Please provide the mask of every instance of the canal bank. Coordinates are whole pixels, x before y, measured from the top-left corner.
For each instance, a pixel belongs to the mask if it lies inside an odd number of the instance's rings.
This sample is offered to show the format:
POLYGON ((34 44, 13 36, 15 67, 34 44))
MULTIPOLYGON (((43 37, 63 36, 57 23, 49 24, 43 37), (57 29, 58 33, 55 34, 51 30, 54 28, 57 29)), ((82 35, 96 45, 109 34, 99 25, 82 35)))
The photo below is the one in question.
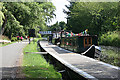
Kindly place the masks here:
POLYGON ((49 54, 45 54, 43 55, 47 62, 48 62, 53 65, 54 65, 54 67, 57 71, 58 72, 62 74, 62 80, 88 80, 82 76, 81 76, 77 73, 66 66, 59 61, 55 58, 49 54))
MULTIPOLYGON (((52 64, 56 64, 57 63, 56 60, 65 66, 69 69, 73 71, 72 73, 76 73, 79 74, 79 77, 77 78, 81 78, 82 77, 89 80, 94 80, 92 79, 96 80, 101 79, 107 80, 106 79, 108 80, 113 79, 118 79, 119 77, 118 73, 120 69, 119 67, 113 66, 109 64, 96 60, 92 58, 91 58, 78 54, 75 53, 61 48, 55 45, 53 45, 49 43, 46 41, 40 41, 40 44, 41 48, 51 56, 54 57, 49 61, 53 61, 52 64)), ((58 72, 64 72, 66 69, 63 68, 63 69, 58 72)), ((70 75, 71 78, 72 76, 72 80, 74 79, 73 77, 75 76, 70 75)), ((69 71, 68 69, 67 73, 69 71)), ((47 59, 49 59, 48 57, 47 59)), ((83 80, 82 78, 81 80, 83 80)))
POLYGON ((53 80, 53 79, 57 80, 61 80, 61 78, 62 78, 60 73, 55 70, 53 65, 52 65, 47 62, 46 61, 41 54, 37 54, 38 50, 37 49, 37 41, 38 39, 33 40, 36 42, 32 42, 25 47, 23 51, 24 55, 23 56, 22 66, 21 67, 23 75, 24 73, 24 78, 29 80, 30 79, 38 79, 47 80, 45 79, 49 80, 53 80))
POLYGON ((100 45, 102 53, 100 57, 100 60, 104 62, 108 63, 112 65, 120 67, 120 48, 118 47, 108 46, 100 45))

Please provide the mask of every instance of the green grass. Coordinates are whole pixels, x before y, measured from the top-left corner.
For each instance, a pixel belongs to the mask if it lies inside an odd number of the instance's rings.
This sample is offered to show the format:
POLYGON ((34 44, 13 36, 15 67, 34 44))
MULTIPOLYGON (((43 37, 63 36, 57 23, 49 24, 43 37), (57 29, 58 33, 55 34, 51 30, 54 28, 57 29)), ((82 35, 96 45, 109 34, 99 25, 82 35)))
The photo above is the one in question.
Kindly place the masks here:
POLYGON ((59 80, 61 79, 61 74, 57 72, 56 71, 53 66, 46 62, 46 61, 43 57, 42 55, 36 54, 29 54, 31 53, 26 54, 25 52, 37 52, 37 43, 34 44, 32 41, 30 45, 29 43, 24 49, 24 55, 23 62, 22 66, 25 67, 23 69, 23 73, 25 73, 25 77, 30 78, 45 78, 53 80, 53 78, 55 78, 59 80))
POLYGON ((27 52, 38 52, 37 49, 37 43, 35 41, 35 44, 32 42, 26 46, 23 51, 24 53, 27 52))
POLYGON ((0 43, 0 47, 6 46, 11 44, 16 42, 12 42, 10 43, 0 43))
POLYGON ((108 56, 104 58, 101 57, 101 60, 105 62, 113 65, 118 66, 120 67, 120 52, 115 51, 110 49, 106 49, 102 48, 102 53, 104 56, 108 56), (104 49, 104 50, 103 51, 103 49, 104 49))
POLYGON ((107 57, 111 57, 118 58, 119 57, 119 53, 116 53, 116 52, 112 50, 108 50, 104 49, 105 50, 101 52, 104 54, 109 56, 107 57))

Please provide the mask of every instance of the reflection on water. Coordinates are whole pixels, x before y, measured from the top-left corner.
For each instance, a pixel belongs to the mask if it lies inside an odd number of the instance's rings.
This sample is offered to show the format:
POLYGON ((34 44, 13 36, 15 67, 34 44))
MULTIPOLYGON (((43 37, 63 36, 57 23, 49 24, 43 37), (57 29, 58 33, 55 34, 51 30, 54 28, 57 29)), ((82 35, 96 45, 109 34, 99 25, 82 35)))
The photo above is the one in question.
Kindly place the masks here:
POLYGON ((100 58, 100 60, 113 65, 118 66, 120 67, 120 48, 111 46, 100 46, 102 50, 102 54, 100 58))

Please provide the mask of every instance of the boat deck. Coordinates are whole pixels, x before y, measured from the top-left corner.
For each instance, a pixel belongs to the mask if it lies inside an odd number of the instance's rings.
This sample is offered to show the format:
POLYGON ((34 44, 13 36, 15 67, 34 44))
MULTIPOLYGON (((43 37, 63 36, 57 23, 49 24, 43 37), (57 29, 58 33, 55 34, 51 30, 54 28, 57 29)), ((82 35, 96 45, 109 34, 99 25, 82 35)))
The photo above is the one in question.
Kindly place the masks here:
POLYGON ((50 43, 47 42, 49 41, 40 41, 40 46, 49 54, 55 58, 63 64, 75 72, 84 77, 88 79, 99 80, 99 79, 106 80, 106 79, 109 80, 120 80, 120 75, 119 77, 120 72, 120 68, 115 66, 113 66, 109 64, 93 59, 80 54, 75 53, 64 49, 50 43))

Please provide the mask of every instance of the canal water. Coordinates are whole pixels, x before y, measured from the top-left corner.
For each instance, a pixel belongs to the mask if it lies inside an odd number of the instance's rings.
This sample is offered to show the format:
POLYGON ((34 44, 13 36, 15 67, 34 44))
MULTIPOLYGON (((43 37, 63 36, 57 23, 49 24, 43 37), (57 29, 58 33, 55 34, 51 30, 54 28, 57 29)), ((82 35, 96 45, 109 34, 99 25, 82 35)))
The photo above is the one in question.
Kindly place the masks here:
POLYGON ((106 46, 100 45, 102 51, 102 55, 100 56, 100 60, 107 63, 111 64, 115 66, 119 66, 120 68, 120 48, 111 46, 106 46))

